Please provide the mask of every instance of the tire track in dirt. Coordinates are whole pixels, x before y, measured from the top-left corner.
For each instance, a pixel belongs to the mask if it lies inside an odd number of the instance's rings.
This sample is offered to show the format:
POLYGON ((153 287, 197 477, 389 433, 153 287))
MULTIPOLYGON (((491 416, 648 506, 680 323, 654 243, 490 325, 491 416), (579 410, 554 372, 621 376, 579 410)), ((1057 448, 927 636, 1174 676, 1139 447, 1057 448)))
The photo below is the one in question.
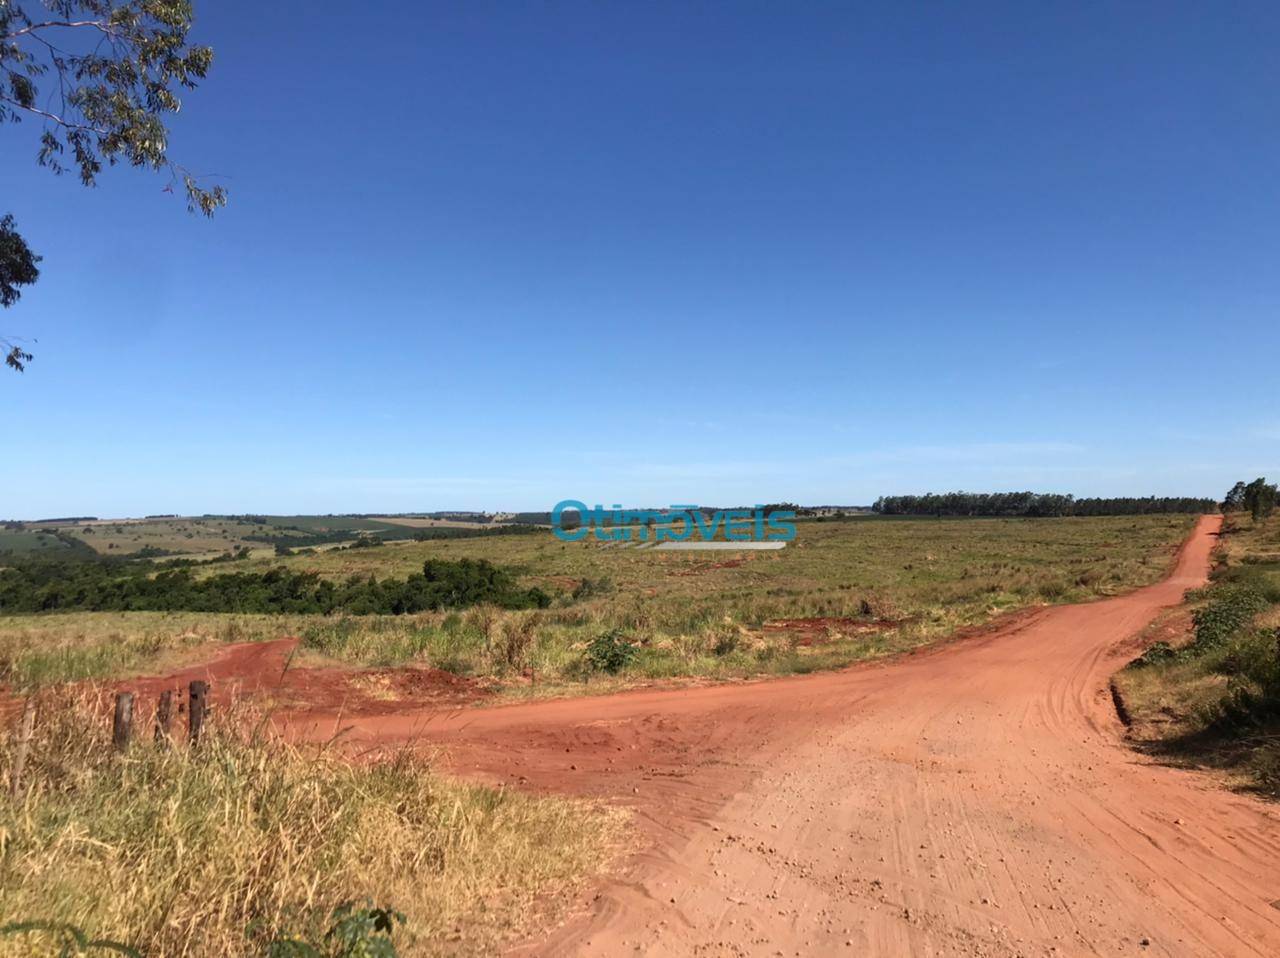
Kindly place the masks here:
POLYGON ((536 790, 605 798, 635 808, 645 844, 565 925, 516 950, 536 954, 698 954, 1018 955, 1039 954, 1275 955, 1280 946, 1280 820, 1275 808, 1221 789, 1205 776, 1154 764, 1125 747, 1107 689, 1108 677, 1131 655, 1133 635, 1205 578, 1218 520, 1205 517, 1185 545, 1169 579, 1126 596, 1043 610, 995 631, 886 663, 797 678, 444 712, 437 708, 351 718, 310 715, 285 722, 294 735, 328 738, 338 731, 355 746, 376 747, 416 741, 444 747, 447 764, 460 773, 536 790))

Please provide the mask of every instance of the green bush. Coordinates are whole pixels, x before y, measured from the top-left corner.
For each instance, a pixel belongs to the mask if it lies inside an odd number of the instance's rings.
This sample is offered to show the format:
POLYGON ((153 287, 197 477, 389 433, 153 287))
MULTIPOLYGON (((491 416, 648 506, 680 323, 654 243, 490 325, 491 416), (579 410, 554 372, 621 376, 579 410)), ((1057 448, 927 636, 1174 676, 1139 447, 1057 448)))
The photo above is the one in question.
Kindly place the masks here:
POLYGON ((585 654, 588 663, 595 670, 614 674, 633 661, 637 653, 637 647, 625 638, 620 630, 612 630, 597 637, 588 645, 585 654))
POLYGON ((1260 631, 1231 643, 1217 671, 1231 676, 1226 695, 1216 708, 1215 724, 1233 726, 1250 726, 1280 717, 1280 630, 1273 634, 1260 631))
POLYGON ((1143 654, 1130 664, 1134 667, 1147 667, 1176 660, 1179 656, 1179 650, 1175 649, 1167 642, 1159 641, 1150 646, 1143 654))
POLYGON ((1242 560, 1242 564, 1224 569, 1215 576, 1215 582, 1221 585, 1237 586, 1259 593, 1271 603, 1280 603, 1280 564, 1270 557, 1256 556, 1247 556, 1242 560))
POLYGON ((279 938, 272 942, 268 952, 268 958, 396 958, 397 953, 392 938, 396 922, 404 924, 405 916, 393 910, 375 907, 370 903, 360 909, 349 903, 345 903, 334 910, 331 925, 320 942, 312 942, 301 938, 289 937, 279 938))
POLYGON ((0 614, 64 611, 179 611, 255 613, 297 613, 406 614, 490 603, 508 609, 548 608, 552 598, 540 588, 519 589, 511 572, 482 559, 428 559, 421 574, 412 574, 403 580, 355 576, 340 584, 320 577, 318 573, 275 568, 262 572, 235 572, 197 578, 189 567, 159 567, 149 563, 121 563, 117 561, 31 563, 0 570, 0 614))
POLYGON ((1225 586, 1212 591, 1209 603, 1194 612, 1195 638, 1194 644, 1197 652, 1205 651, 1222 645, 1234 636, 1270 605, 1265 595, 1248 586, 1225 586))

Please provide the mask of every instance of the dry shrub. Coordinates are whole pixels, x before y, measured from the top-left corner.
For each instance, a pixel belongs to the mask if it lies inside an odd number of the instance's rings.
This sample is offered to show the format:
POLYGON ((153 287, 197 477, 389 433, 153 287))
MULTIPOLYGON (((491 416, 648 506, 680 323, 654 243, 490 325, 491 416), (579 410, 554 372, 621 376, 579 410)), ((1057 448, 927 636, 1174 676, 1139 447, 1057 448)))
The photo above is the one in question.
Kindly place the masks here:
POLYGON ((503 611, 492 605, 482 604, 474 607, 467 612, 464 617, 464 626, 473 629, 483 635, 486 647, 493 646, 504 615, 503 611))
MULTIPOLYGON (((158 748, 144 737, 123 757, 110 752, 104 695, 69 701, 44 700, 31 745, 21 798, 0 795, 0 923, 37 920, 71 924, 93 937, 125 942, 149 956, 258 956, 281 933, 321 934, 333 909, 344 901, 370 899, 408 914, 408 926, 397 935, 402 954, 485 952, 528 919, 535 897, 575 882, 602 865, 616 834, 617 816, 591 806, 454 783, 434 775, 422 757, 409 751, 355 765, 326 749, 307 753, 265 736, 246 714, 213 723, 197 750, 158 748)), ((0 938, 0 955, 39 954, 50 945, 37 934, 0 938)), ((13 737, 0 734, 0 777, 7 786, 14 753, 13 737)))
POLYGON ((541 617, 536 613, 517 614, 510 615, 502 624, 496 647, 490 647, 490 656, 496 663, 511 669, 519 669, 527 665, 530 652, 537 637, 537 630, 541 623, 541 617))
POLYGON ((874 591, 868 593, 859 600, 857 613, 861 616, 873 618, 877 620, 893 622, 902 617, 901 609, 892 597, 881 592, 874 591))

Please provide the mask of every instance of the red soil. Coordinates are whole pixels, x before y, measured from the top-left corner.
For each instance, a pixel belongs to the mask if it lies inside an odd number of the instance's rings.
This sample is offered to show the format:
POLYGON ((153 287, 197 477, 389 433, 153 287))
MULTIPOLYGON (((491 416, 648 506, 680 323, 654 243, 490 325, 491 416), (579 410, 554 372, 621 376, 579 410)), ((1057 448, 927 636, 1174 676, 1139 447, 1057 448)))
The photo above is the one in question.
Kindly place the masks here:
POLYGON ((476 681, 431 668, 369 669, 314 668, 293 666, 292 661, 298 639, 287 638, 274 641, 232 644, 221 647, 210 661, 163 676, 123 680, 113 684, 117 690, 135 692, 135 715, 146 716, 164 690, 176 690, 178 705, 184 705, 189 682, 202 679, 210 683, 211 704, 224 707, 236 698, 265 703, 295 718, 315 712, 326 715, 373 716, 427 706, 453 708, 472 703, 488 694, 476 681))

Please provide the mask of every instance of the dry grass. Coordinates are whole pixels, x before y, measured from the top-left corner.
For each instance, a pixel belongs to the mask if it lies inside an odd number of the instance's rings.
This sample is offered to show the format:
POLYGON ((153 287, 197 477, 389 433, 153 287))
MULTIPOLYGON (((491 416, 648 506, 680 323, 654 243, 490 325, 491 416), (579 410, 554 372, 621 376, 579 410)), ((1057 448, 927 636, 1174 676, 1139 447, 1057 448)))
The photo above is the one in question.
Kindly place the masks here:
MULTIPOLYGON (((409 752, 355 765, 328 751, 308 754, 242 730, 254 727, 241 716, 214 726, 195 754, 139 741, 124 758, 110 753, 102 701, 87 698, 72 704, 46 698, 36 727, 21 799, 0 796, 0 924, 34 919, 75 925, 91 936, 123 942, 150 956, 260 956, 275 937, 288 933, 313 937, 322 932, 335 905, 364 899, 405 912, 409 922, 397 936, 401 954, 488 953, 509 935, 527 931, 527 922, 603 866, 621 831, 620 814, 582 803, 537 798, 441 779, 422 757, 409 752)), ((51 938, 29 934, 0 938, 0 956, 52 953, 51 938)), ((15 742, 0 737, 0 777, 8 784, 15 742)))
POLYGON ((308 623, 305 617, 146 612, 128 613, 78 613, 0 618, 0 682, 21 689, 57 682, 160 671, 202 646, 276 638, 296 633, 308 623))
POLYGON ((912 647, 1027 605, 1082 600, 1130 589, 1160 579, 1194 519, 1188 515, 1147 517, 989 520, 877 519, 799 523, 797 542, 780 552, 693 554, 608 548, 594 543, 565 544, 548 534, 412 543, 237 564, 237 568, 266 569, 277 563, 339 579, 351 575, 406 576, 429 558, 484 558, 518 570, 522 586, 540 586, 558 596, 552 608, 534 613, 487 609, 408 616, 263 616, 145 613, 85 613, 0 618, 0 680, 27 682, 119 674, 151 667, 156 656, 187 651, 201 643, 301 635, 309 653, 357 665, 428 665, 466 674, 504 677, 513 694, 549 694, 617 684, 584 670, 583 649, 600 634, 618 629, 641 648, 621 682, 689 676, 720 678, 821 669, 912 647), (834 626, 809 643, 764 627, 771 621, 808 617, 892 622, 876 632, 834 626), (539 676, 536 689, 519 679, 530 668, 539 676), (595 588, 574 598, 585 579, 595 588))

